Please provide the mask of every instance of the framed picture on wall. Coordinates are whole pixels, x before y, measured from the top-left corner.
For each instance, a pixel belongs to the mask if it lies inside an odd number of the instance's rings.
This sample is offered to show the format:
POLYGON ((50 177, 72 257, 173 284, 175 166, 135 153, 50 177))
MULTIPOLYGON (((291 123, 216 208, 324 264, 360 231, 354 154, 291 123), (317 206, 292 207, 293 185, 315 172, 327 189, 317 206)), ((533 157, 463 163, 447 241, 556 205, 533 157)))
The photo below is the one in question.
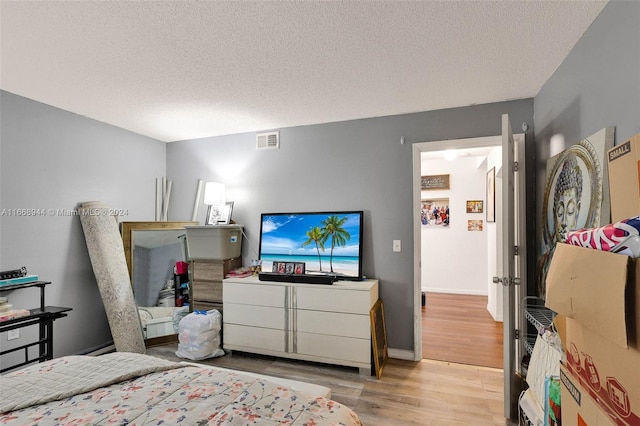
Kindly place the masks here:
POLYGON ((483 229, 483 221, 481 220, 468 220, 467 223, 467 230, 470 231, 482 231, 483 229))
POLYGON ((437 199, 425 199, 421 200, 421 225, 430 226, 448 227, 450 223, 449 206, 449 198, 441 198, 437 199))
POLYGON ((421 176, 421 190, 435 190, 450 189, 450 183, 449 174, 442 174, 440 175, 431 175, 421 176))
POLYGON ((467 200, 466 205, 466 213, 483 213, 483 200, 467 200))
POLYGON ((486 186, 486 199, 487 203, 486 210, 486 222, 495 222, 495 167, 490 169, 487 173, 486 186))

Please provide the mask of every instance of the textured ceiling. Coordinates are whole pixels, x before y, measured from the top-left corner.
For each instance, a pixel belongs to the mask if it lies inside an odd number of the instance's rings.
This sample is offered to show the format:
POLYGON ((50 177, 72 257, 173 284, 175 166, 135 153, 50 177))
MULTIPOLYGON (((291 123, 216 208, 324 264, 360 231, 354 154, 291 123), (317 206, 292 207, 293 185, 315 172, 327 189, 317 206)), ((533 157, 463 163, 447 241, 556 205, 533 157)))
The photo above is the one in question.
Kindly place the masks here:
POLYGON ((605 5, 606 1, 258 1, 0 1, 0 87, 4 90, 164 141, 172 141, 286 127, 415 112, 534 97, 605 5))

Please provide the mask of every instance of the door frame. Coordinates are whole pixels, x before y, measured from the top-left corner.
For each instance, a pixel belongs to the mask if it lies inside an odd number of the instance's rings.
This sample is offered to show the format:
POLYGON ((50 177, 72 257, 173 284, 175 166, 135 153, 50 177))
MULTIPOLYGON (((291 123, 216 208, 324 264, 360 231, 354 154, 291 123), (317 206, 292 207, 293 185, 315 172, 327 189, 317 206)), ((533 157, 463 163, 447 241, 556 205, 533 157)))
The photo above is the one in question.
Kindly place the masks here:
MULTIPOLYGON (((422 357, 422 321, 421 272, 421 229, 420 225, 421 179, 421 152, 441 151, 449 149, 463 149, 502 146, 502 135, 459 139, 414 143, 412 147, 413 173, 413 244, 414 258, 413 262, 414 288, 414 361, 420 361, 422 357)), ((522 166, 524 165, 524 147, 525 135, 521 133, 513 135, 515 142, 520 150, 520 154, 517 159, 522 166)), ((497 303, 501 307, 502 293, 502 286, 496 286, 496 296, 500 298, 497 303)), ((519 258, 526 259, 525 245, 521 243, 519 258)), ((501 207, 501 200, 496 199, 496 211, 501 207)), ((501 246, 501 239, 497 237, 497 244, 501 246)), ((518 327, 518 315, 514 326, 518 327)), ((523 219, 520 228, 527 222, 523 219)), ((526 277, 525 271, 520 277, 526 277)), ((501 252, 500 246, 497 252, 501 252)), ((521 194, 526 194, 523 190, 521 194)))

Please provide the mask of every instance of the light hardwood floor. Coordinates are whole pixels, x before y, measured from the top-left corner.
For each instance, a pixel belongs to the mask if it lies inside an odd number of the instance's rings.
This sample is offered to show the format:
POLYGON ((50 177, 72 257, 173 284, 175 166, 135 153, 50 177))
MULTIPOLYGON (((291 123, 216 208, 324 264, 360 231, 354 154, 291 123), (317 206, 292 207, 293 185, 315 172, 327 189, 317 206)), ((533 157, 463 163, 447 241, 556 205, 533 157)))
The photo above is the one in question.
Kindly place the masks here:
MULTIPOLYGON (((372 376, 360 376, 357 369, 234 352, 221 357, 201 361, 202 363, 318 384, 332 388, 332 399, 353 409, 367 426, 392 426, 413 425, 436 426, 470 425, 479 426, 512 426, 516 424, 503 418, 503 370, 480 365, 502 365, 502 324, 494 322, 486 310, 486 297, 428 293, 426 306, 423 310, 423 357, 428 358, 418 362, 389 359, 379 380, 372 376)), ((182 360, 175 356, 177 343, 148 348, 148 354, 174 360, 182 360)))
POLYGON ((497 368, 502 368, 503 362, 503 322, 495 322, 487 310, 487 296, 435 293, 427 292, 426 296, 427 304, 422 309, 422 342, 423 358, 497 368))

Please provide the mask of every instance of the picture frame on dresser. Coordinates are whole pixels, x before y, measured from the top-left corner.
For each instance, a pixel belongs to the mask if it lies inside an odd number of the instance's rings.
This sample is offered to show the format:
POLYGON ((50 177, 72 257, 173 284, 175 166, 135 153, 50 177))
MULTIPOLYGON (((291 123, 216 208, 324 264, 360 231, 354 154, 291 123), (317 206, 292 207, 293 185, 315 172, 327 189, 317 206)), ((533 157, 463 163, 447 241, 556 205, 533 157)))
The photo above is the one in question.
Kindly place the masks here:
POLYGON ((388 350, 385 321, 384 316, 383 300, 379 298, 370 311, 373 354, 376 377, 380 379, 382 374, 383 368, 388 358, 388 350))
POLYGON ((218 205, 210 205, 208 208, 206 217, 205 221, 205 225, 227 225, 231 223, 231 217, 233 209, 234 203, 233 201, 224 204, 218 205))
POLYGON ((290 262, 272 261, 272 272, 277 273, 290 275, 294 274, 295 275, 301 275, 305 274, 305 270, 306 270, 304 262, 290 262))

